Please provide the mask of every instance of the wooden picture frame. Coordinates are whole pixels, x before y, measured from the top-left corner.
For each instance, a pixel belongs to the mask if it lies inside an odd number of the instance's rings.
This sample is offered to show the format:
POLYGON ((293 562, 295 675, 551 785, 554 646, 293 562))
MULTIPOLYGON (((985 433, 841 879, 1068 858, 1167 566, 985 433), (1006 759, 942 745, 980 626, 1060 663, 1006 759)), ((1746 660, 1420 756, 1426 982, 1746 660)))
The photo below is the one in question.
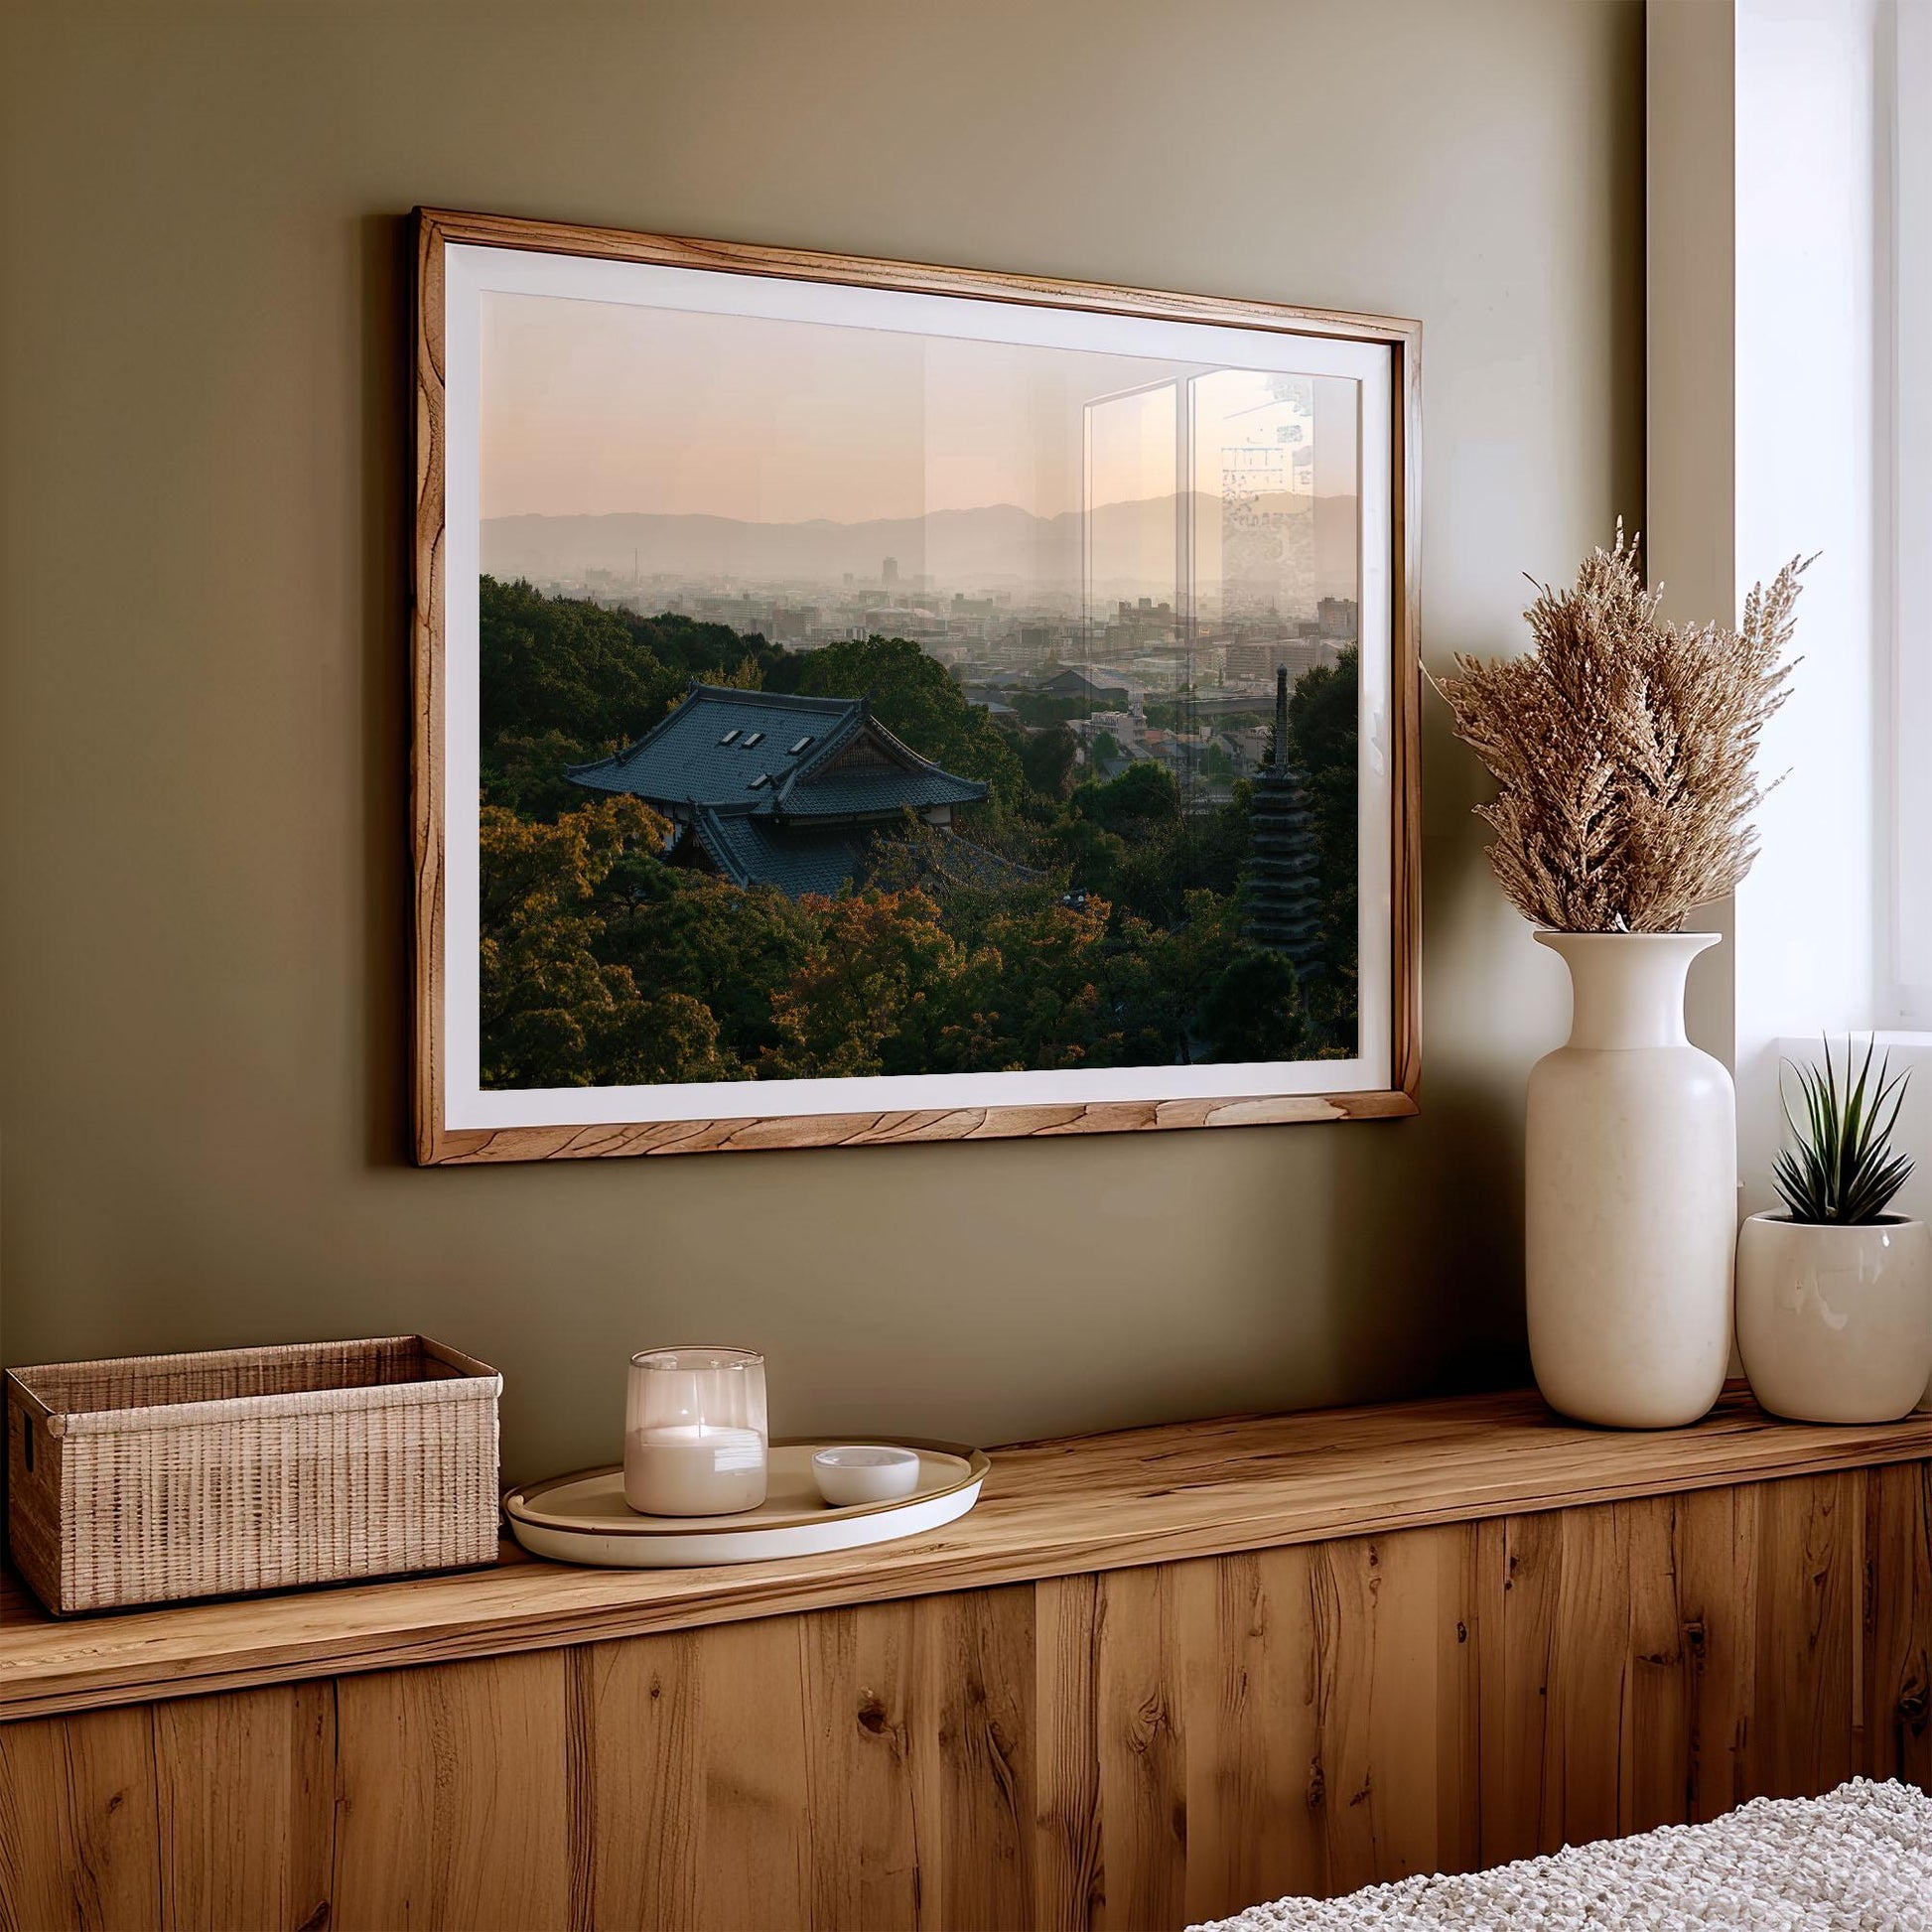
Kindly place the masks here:
MULTIPOLYGON (((425 1165, 1029 1137, 1407 1116, 1416 1113, 1420 1071, 1419 539, 1421 324, 1392 318, 461 212, 420 207, 415 213, 414 449, 416 467, 413 622, 414 1077, 415 1155, 425 1165), (1386 1060, 1372 1086, 1325 1091, 1199 1093, 979 1104, 896 1105, 755 1115, 704 1112, 705 1084, 689 1086, 690 1117, 605 1120, 453 1120, 448 957, 452 879, 449 717, 453 642, 449 628, 451 435, 449 268, 495 250, 582 262, 628 264, 1024 307, 1068 317, 1125 318, 1284 335, 1309 344, 1359 345, 1387 358, 1387 509, 1386 852, 1360 852, 1358 875, 1386 906, 1386 956, 1360 956, 1359 979, 1386 985, 1386 1060)), ((998 1081, 1028 1077, 993 1073, 953 1077, 998 1081)), ((896 1083, 876 1080, 887 1099, 896 1083)))

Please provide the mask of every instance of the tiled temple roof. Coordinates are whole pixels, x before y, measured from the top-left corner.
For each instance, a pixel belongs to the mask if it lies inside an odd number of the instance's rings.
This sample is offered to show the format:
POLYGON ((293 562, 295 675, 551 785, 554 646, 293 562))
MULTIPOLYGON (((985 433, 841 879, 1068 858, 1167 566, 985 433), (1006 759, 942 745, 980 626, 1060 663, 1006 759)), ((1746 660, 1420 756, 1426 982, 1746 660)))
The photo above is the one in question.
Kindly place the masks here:
MULTIPOLYGON (((672 817, 700 846, 721 875, 740 887, 772 884, 791 897, 834 895, 863 871, 873 835, 894 825, 903 811, 933 812, 942 824, 953 807, 980 802, 990 795, 987 784, 954 775, 914 753, 873 717, 865 699, 821 698, 720 688, 694 682, 677 707, 634 744, 615 756, 568 768, 569 779, 592 790, 637 795, 672 817)), ((1002 868, 1015 879, 1032 876, 958 840, 960 866, 970 873, 1002 868)))
POLYGON ((779 827, 770 817, 744 811, 724 812, 702 805, 693 817, 692 830, 723 877, 743 889, 769 883, 794 898, 809 894, 833 897, 856 875, 873 835, 873 828, 864 825, 779 827))
POLYGON ((567 776, 590 789, 635 795, 685 820, 703 806, 773 820, 887 820, 903 810, 977 803, 989 795, 985 783, 956 776, 918 756, 872 717, 867 701, 733 690, 693 683, 682 703, 633 745, 612 757, 568 768, 567 776))

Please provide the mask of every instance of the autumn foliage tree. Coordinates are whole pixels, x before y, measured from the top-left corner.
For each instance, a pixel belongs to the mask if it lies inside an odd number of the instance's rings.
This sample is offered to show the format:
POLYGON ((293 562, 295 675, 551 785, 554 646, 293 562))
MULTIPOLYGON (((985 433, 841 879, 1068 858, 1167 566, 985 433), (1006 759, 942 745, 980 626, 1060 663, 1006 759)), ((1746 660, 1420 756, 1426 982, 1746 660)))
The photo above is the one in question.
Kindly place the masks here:
POLYGON ((921 892, 886 893, 869 890, 807 904, 817 915, 813 943, 772 1004, 780 1043, 769 1057, 766 1070, 779 1075, 861 1076, 928 1070, 923 1048, 949 1006, 948 993, 968 964, 959 944, 945 931, 937 905, 921 892))
POLYGON ((525 821, 502 807, 483 807, 481 823, 481 1021, 483 1086, 563 1086, 727 1078, 737 1069, 719 1049, 717 1022, 705 1004, 674 988, 640 984, 630 968, 601 956, 606 930, 602 892, 627 851, 662 844, 669 827, 637 799, 612 798, 564 815, 554 823, 525 821))

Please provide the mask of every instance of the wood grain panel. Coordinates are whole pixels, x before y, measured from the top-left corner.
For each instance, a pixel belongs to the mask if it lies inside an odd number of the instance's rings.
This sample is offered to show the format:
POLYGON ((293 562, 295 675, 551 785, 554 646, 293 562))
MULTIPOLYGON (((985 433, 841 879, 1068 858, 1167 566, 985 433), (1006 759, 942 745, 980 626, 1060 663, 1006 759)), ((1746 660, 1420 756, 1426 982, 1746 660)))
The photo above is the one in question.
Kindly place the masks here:
POLYGON ((1482 1858, 1485 1864, 1557 1850, 1560 1846, 1717 1816, 1749 1798, 1829 1791, 1865 1762, 1866 1698, 1909 1697, 1928 1607, 1908 1581, 1913 1527, 1901 1472, 1888 1548, 1880 1551, 1872 1598, 1886 1635, 1871 1664, 1882 1687, 1867 1693, 1863 1631, 1865 1476, 1848 1471, 1717 1492, 1514 1518, 1480 1530, 1482 1858))
POLYGON ((1565 1513, 1556 1519, 1559 1556, 1555 1622, 1551 1634, 1546 1692, 1541 1850, 1618 1836, 1625 1710, 1629 1692, 1631 1585, 1621 1509, 1615 1507, 1565 1513))
POLYGON ((811 1924, 827 1928, 938 1928, 943 1932, 1028 1924, 1033 1911, 1033 1735, 1034 1603, 1031 1590, 1009 1589, 840 1611, 804 1620, 802 1631, 811 1825, 811 1924))
POLYGON ((1757 1526, 1763 1485, 1750 1485, 1674 1497, 1677 1609, 1681 1632, 1686 1706, 1686 1822, 1704 1822, 1728 1812, 1750 1795, 1748 1753, 1757 1669, 1757 1526))
POLYGON ((147 1711, 133 1709, 0 1726, 0 1927, 6 1932, 66 1932, 66 1928, 125 1932, 159 1926, 158 1854, 152 1726, 147 1711))
POLYGON ((1530 1393, 1149 1429, 998 1450, 979 1506, 942 1532, 866 1552, 765 1563, 720 1572, 612 1573, 529 1561, 510 1545, 496 1569, 465 1575, 136 1612, 102 1623, 54 1622, 13 1593, 0 1626, 0 1721, 103 1704, 584 1642, 759 1616, 1415 1528, 1924 1458, 1932 1452, 1932 1417, 1842 1429, 1774 1423, 1737 1391, 1688 1431, 1622 1434, 1579 1429, 1556 1418, 1530 1393))
POLYGON ((1102 1911, 1095 1923, 1107 1928, 1132 1929, 1184 1924, 1187 1818, 1182 1697, 1186 1658, 1178 1615, 1175 1566, 1156 1566, 1108 1575, 1101 1587, 1094 1703, 1102 1841, 1102 1911))
POLYGON ((1315 1552, 1292 1548, 1180 1565, 1176 1577, 1181 1622, 1189 1634, 1183 1661, 1186 1752, 1186 1917, 1190 1922, 1220 1916, 1255 1900, 1321 1890, 1325 1865, 1321 1824, 1323 1789, 1311 1578, 1315 1552))
POLYGON ((1863 1478, 1855 1473, 1766 1484, 1757 1499, 1757 1634, 1746 1795, 1782 1797, 1825 1792, 1854 1774, 1861 1760, 1863 1715, 1857 1670, 1863 1618, 1863 1478))
POLYGON ((1539 1515, 1484 1525, 1479 1541, 1480 1863, 1488 1866, 1539 1855, 1546 1848, 1546 1795, 1549 1681, 1560 1576, 1562 1528, 1558 1515, 1539 1515))
POLYGON ((924 1651, 926 1694, 937 1710, 943 1862, 936 1923, 947 1932, 997 1932, 1031 1923, 1035 1896, 1036 1709, 1035 1704, 1035 1603, 1031 1587, 942 1596, 913 1606, 932 1636, 924 1651))
POLYGON ((1476 1857, 1473 1668, 1469 1650, 1470 1531, 1450 1529, 1108 1574, 1091 1587, 1041 1586, 1040 1656, 1042 1924, 1142 1927, 1221 1915, 1266 1896, 1345 1890, 1374 1880, 1472 1864, 1476 1857))
POLYGON ((1059 1929, 1098 1924, 1105 1900, 1098 1729, 1098 1650, 1102 1578, 1086 1575, 1044 1581, 1035 1587, 1037 1748, 1036 1760, 1035 1925, 1059 1929))
POLYGON ((422 1164, 483 1163, 1126 1132, 1405 1116, 1416 1113, 1420 1079, 1420 322, 1228 298, 1216 298, 419 207, 414 341, 415 464, 412 820, 415 860, 413 1085, 416 1159, 422 1164), (444 768, 446 454, 445 246, 456 243, 913 291, 1059 309, 1148 316, 1365 343, 1387 347, 1391 382, 1391 524, 1390 839, 1385 851, 1365 857, 1366 874, 1386 881, 1393 912, 1389 957, 1362 967, 1388 979, 1392 1022, 1390 1085, 1375 1092, 940 1109, 553 1128, 450 1129, 444 1104, 444 768))
POLYGON ((881 1111, 868 1113, 492 1129, 445 1129, 433 1139, 434 1154, 422 1158, 422 1165, 497 1164, 535 1160, 584 1160, 795 1148, 874 1147, 957 1140, 1033 1138, 1405 1118, 1420 1111, 1411 1093, 1379 1090, 1325 1095, 1237 1096, 1202 1099, 881 1111))
MULTIPOLYGON (((1491 1864, 1687 1819, 1693 1786, 1694 1714, 1708 1652, 1701 1628, 1694 1638, 1680 1584, 1686 1538, 1706 1532, 1680 1515, 1677 1499, 1661 1498, 1505 1520, 1480 1532, 1478 1562, 1482 1863, 1491 1864)), ((1727 1659, 1736 1651, 1732 1629, 1749 1621, 1749 1605, 1737 1603, 1720 1587, 1701 1613, 1721 1626, 1716 1640, 1727 1659)), ((1713 1522, 1728 1557, 1730 1521, 1713 1522)))
POLYGON ((591 1838, 577 1856, 588 1859, 589 1905, 573 1918, 608 1932, 749 1932, 756 1927, 790 1928, 809 1923, 810 1830, 800 1618, 775 1618, 699 1633, 676 1633, 591 1647, 575 1654, 587 1675, 589 1758, 595 1799, 591 1838))
POLYGON ((920 1632, 911 1603, 832 1611, 803 1621, 803 1643, 813 1834, 810 1924, 882 1932, 936 1922, 922 1913, 921 1835, 936 1851, 940 1829, 928 1725, 936 1731, 936 1714, 920 1709, 920 1632))
POLYGON ((336 1751, 334 1685, 307 1683, 169 1703, 154 1710, 154 1748, 159 1831, 161 1911, 164 1925, 185 1932, 263 1932, 328 1925, 333 1891, 336 1751))
POLYGON ((1871 1565, 1866 1657, 1865 1770, 1874 1779, 1900 1778, 1932 1790, 1932 1465, 1920 1463, 1873 1470, 1866 1477, 1866 1554, 1871 1565))
POLYGON ((1324 1890, 1332 1893, 1424 1872, 1467 1868, 1478 1856, 1461 1796, 1476 1776, 1466 1642, 1469 1532, 1453 1528, 1383 1539, 1349 1539, 1318 1547, 1312 1557, 1319 1764, 1323 1795, 1324 1890))
POLYGON ((943 1927, 949 1932, 1030 1924, 1033 1914, 1034 1595, 1030 1588, 975 1592, 603 1645, 584 1651, 588 1778, 595 1792, 590 1829, 578 1856, 589 1861, 581 1922, 599 1927, 943 1927))
POLYGON ((332 1925, 353 1932, 417 1932, 417 1928, 463 1928, 463 1932, 551 1932, 570 1921, 571 1770, 566 1656, 555 1653, 347 1678, 338 1684, 338 1821, 332 1925))
POLYGON ((1479 1638, 1481 1564, 1480 1537, 1484 1524, 1455 1525, 1453 1539, 1442 1539, 1437 1565, 1444 1594, 1437 1625, 1439 1671, 1436 1722, 1443 1746, 1438 1812, 1442 1870, 1452 1872, 1478 1869, 1481 1863, 1481 1725, 1479 1638))
POLYGON ((1619 1584, 1629 1598, 1626 1638, 1627 1676, 1622 1708, 1617 1830, 1624 1833, 1644 1832, 1689 1820, 1691 1785, 1691 1688, 1690 1655, 1679 1574, 1679 1543, 1691 1534, 1691 1525, 1680 1521, 1676 1499, 1656 1498, 1615 1505, 1617 1559, 1624 1567, 1619 1584))

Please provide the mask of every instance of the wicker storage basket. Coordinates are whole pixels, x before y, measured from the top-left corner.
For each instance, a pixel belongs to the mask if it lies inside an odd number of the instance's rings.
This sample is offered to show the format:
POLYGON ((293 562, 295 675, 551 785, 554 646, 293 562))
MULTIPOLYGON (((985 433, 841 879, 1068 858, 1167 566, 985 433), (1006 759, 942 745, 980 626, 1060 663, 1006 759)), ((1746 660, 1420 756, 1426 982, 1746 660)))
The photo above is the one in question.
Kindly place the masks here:
POLYGON ((497 1402, 502 1380, 495 1370, 419 1335, 17 1368, 6 1373, 10 1543, 14 1564, 48 1607, 59 1613, 485 1564, 497 1555, 497 1402))

